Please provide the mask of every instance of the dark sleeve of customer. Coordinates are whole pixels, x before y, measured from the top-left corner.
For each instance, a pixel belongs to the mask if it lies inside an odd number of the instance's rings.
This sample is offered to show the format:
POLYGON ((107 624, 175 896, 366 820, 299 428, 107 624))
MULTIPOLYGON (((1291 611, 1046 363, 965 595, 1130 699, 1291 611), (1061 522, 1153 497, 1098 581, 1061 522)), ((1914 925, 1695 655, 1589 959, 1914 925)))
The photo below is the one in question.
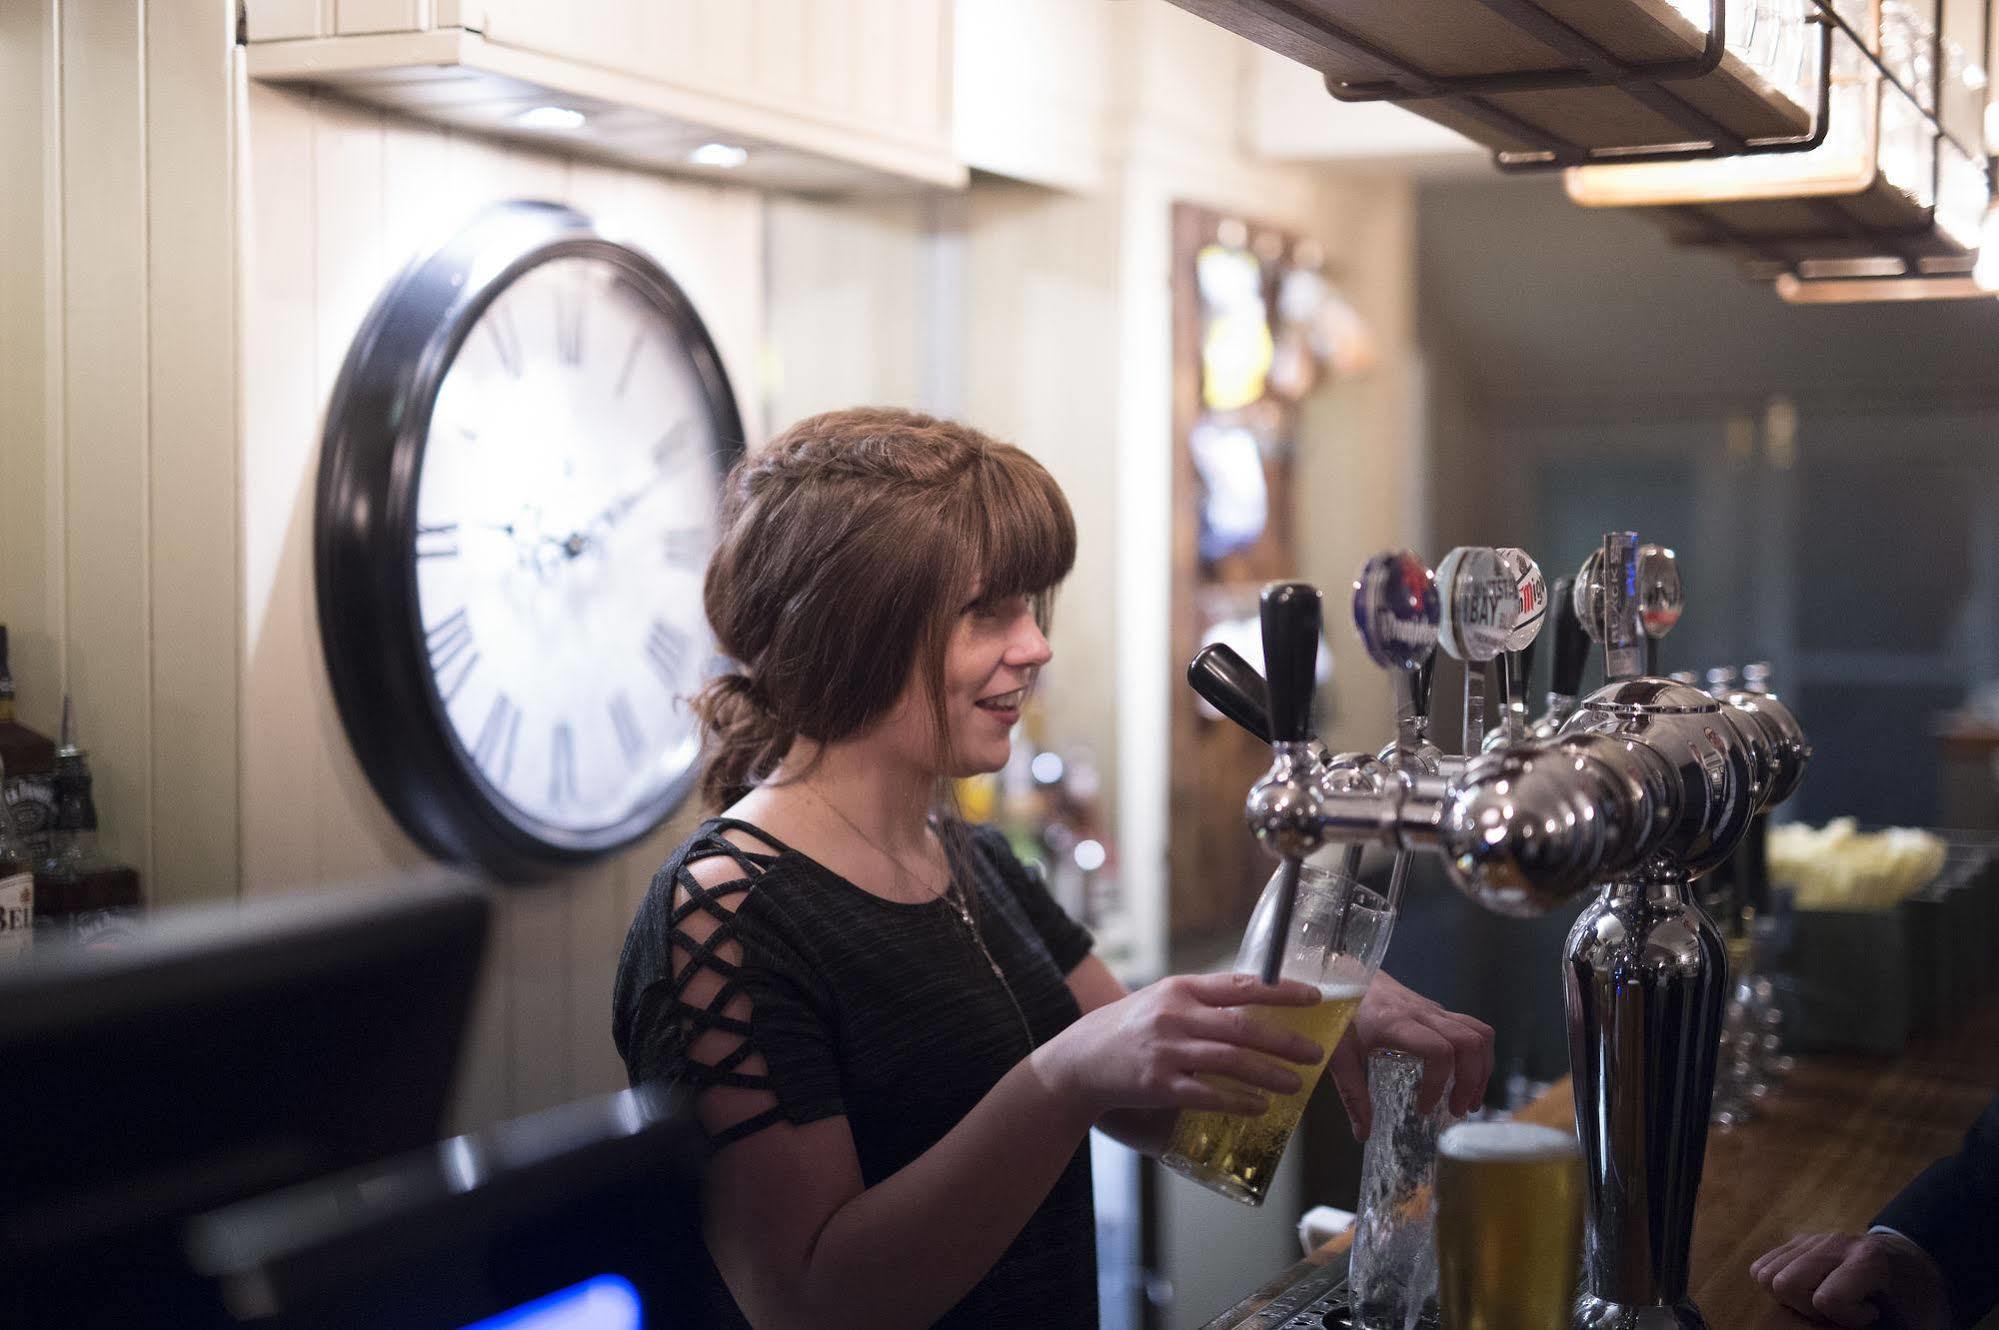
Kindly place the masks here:
POLYGON ((1952 1308, 1960 1324, 1972 1325, 1999 1303, 1999 1099, 1995 1099, 1973 1124, 1959 1153, 1936 1162, 1910 1182, 1878 1215, 1873 1223, 1897 1230, 1923 1248, 1939 1266, 1948 1284, 1952 1308))

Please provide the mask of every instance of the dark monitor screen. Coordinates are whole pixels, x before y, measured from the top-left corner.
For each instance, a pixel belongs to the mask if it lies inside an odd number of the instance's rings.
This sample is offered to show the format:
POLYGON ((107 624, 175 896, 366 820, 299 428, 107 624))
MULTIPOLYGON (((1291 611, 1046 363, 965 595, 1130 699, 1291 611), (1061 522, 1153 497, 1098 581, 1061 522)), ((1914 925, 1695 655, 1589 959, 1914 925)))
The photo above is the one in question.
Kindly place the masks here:
POLYGON ((216 1280, 226 1304, 237 1316, 266 1330, 668 1330, 706 1324, 697 1191, 708 1148, 684 1090, 653 1086, 573 1103, 447 1141, 399 1159, 229 1207, 193 1222, 188 1233, 195 1265, 216 1280))
POLYGON ((442 876, 387 891, 315 893, 159 915, 113 952, 51 949, 0 975, 0 1097, 22 1147, 0 1152, 0 1268, 10 1271, 0 1302, 20 1300, 29 1323, 71 1327, 197 1324, 205 1303, 180 1254, 180 1224, 191 1214, 434 1142, 441 1133, 491 907, 482 891, 442 876))

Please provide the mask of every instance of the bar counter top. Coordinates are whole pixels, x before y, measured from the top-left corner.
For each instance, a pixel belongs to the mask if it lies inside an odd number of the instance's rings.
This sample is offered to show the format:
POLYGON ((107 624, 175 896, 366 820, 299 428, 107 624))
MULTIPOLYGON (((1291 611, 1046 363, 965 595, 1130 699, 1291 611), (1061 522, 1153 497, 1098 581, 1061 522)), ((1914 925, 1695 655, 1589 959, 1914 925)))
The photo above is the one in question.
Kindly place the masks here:
MULTIPOLYGON (((1893 1056, 1823 1055, 1799 1060, 1789 1080, 1759 1104, 1755 1120, 1734 1129, 1711 1128, 1691 1252, 1693 1296, 1711 1325, 1739 1330, 1803 1330, 1824 1325, 1781 1308, 1750 1276, 1748 1267, 1756 1258, 1798 1232, 1860 1230, 1905 1183, 1937 1158, 1955 1152, 1970 1124, 1999 1090, 1999 1003, 1989 1001, 1951 1029, 1916 1040, 1893 1056)), ((1206 1325, 1206 1330, 1235 1330, 1313 1268, 1345 1258, 1351 1232, 1341 1234, 1206 1325)), ((1518 1115, 1520 1119, 1572 1129, 1574 1100, 1565 1078, 1518 1115)))

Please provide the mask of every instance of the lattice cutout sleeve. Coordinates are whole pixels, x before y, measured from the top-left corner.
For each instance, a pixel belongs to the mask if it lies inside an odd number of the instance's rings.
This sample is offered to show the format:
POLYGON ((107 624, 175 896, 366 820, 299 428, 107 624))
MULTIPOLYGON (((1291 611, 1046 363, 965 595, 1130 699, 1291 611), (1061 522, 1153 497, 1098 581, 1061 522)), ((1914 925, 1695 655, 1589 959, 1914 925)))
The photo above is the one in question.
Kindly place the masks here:
POLYGON ((658 968, 662 975, 642 993, 626 1056, 635 1081, 657 1076, 698 1090, 697 1109, 717 1148, 785 1120, 797 1125, 842 1113, 837 1057, 805 963, 747 904, 768 868, 768 861, 716 837, 690 853, 674 875, 658 968))

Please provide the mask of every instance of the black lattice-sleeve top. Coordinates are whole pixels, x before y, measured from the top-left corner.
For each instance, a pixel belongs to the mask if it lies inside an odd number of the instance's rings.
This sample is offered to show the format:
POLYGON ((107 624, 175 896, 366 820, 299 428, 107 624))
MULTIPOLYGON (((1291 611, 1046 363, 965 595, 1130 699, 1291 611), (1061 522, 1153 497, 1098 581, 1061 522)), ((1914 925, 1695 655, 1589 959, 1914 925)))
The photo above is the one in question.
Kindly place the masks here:
MULTIPOLYGON (((991 828, 969 827, 957 885, 973 902, 979 933, 1013 995, 993 975, 955 907, 943 900, 908 905, 877 897, 746 823, 715 818, 702 824, 658 872, 626 938, 614 988, 613 1035, 633 1084, 664 1078, 697 1087, 725 1084, 767 1093, 767 1106, 715 1137, 717 1149, 782 1120, 798 1125, 844 1115, 867 1187, 888 1178, 940 1140, 1031 1049, 1023 1018, 1036 1044, 1048 1042, 1080 1014, 1064 978, 1090 952, 1091 940, 991 828), (703 887, 687 869, 719 855, 735 864, 714 886, 703 887), (723 838, 733 829, 757 848, 723 838)), ((937 1325, 941 1327, 1095 1327, 1097 1323, 1093 1208, 1086 1142, 1019 1235, 984 1278, 937 1325)), ((746 1325, 715 1274, 708 1292, 716 1325, 746 1325)))

